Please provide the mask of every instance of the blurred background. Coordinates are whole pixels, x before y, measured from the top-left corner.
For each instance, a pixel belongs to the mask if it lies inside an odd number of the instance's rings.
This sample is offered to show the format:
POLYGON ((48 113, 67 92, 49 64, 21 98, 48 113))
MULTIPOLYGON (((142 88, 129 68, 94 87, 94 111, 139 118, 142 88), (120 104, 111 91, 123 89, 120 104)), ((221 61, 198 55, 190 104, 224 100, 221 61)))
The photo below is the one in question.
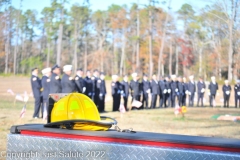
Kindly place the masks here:
POLYGON ((239 1, 217 0, 208 1, 200 0, 195 1, 181 0, 170 0, 166 1, 156 0, 133 0, 129 1, 125 0, 118 1, 114 0, 107 1, 87 0, 43 0, 39 1, 25 0, 0 0, 0 73, 5 74, 29 74, 33 67, 43 68, 57 64, 61 66, 68 64, 72 64, 75 71, 77 68, 90 69, 98 69, 105 72, 109 75, 116 73, 122 75, 131 73, 135 71, 139 73, 148 73, 150 76, 155 73, 159 76, 173 74, 187 76, 193 74, 209 80, 210 76, 214 75, 219 80, 225 79, 234 80, 238 78, 240 74, 239 31, 239 1))

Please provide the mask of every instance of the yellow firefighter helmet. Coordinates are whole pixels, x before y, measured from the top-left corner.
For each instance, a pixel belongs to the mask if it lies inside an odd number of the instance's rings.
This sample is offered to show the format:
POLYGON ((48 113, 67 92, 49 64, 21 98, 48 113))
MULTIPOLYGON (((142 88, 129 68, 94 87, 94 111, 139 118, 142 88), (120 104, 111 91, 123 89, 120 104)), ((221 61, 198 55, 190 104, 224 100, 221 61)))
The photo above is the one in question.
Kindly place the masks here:
POLYGON ((54 127, 58 126, 62 128, 72 129, 91 130, 107 130, 113 125, 117 124, 116 120, 109 117, 100 117, 99 113, 96 106, 92 100, 90 98, 83 94, 77 93, 72 93, 62 98, 54 104, 50 117, 50 123, 46 124, 45 127, 54 127), (107 120, 107 122, 106 119, 111 119, 112 121, 107 120))

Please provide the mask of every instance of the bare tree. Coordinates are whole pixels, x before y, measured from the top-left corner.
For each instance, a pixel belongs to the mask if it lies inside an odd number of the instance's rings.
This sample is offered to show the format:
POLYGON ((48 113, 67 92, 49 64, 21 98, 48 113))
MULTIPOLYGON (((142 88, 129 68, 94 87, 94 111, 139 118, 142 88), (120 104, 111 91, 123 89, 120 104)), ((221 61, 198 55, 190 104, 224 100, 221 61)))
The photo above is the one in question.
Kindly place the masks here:
POLYGON ((172 60, 173 46, 171 38, 169 41, 169 75, 172 75, 172 60))
POLYGON ((137 37, 136 52, 136 66, 137 70, 141 69, 139 68, 140 66, 139 55, 140 41, 140 24, 139 9, 139 0, 137 2, 138 7, 137 10, 137 37))
MULTIPOLYGON (((169 0, 168 9, 168 13, 166 14, 166 18, 164 24, 162 32, 161 42, 161 46, 159 52, 158 68, 158 78, 160 75, 161 67, 163 67, 163 62, 162 64, 163 60, 162 62, 163 58, 163 52, 165 40, 167 25, 169 17, 169 14, 168 14, 171 8, 171 0, 169 0)), ((164 75, 163 71, 165 70, 163 68, 162 70, 162 76, 164 75)))
POLYGON ((213 11, 209 11, 208 13, 212 15, 216 18, 220 20, 227 25, 227 29, 228 33, 227 33, 229 45, 228 48, 228 80, 233 80, 233 64, 234 42, 234 36, 233 36, 236 32, 237 26, 236 28, 239 13, 239 9, 240 1, 236 0, 222 0, 218 1, 214 1, 216 5, 212 6, 217 8, 212 8, 223 13, 225 15, 220 15, 213 11))
POLYGON ((57 52, 57 61, 56 59, 57 64, 61 65, 61 57, 62 43, 63 29, 63 24, 62 20, 63 22, 63 17, 64 11, 62 7, 60 17, 60 21, 61 21, 59 25, 58 39, 57 52))

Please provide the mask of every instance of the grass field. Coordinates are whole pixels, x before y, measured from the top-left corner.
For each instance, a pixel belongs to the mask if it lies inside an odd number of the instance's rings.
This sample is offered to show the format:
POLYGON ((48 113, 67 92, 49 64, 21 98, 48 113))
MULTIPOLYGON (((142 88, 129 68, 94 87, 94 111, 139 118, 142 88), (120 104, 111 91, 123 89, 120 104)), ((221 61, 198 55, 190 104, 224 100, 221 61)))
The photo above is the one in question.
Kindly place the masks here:
MULTIPOLYGON (((139 111, 132 111, 122 114, 118 112, 111 112, 112 102, 110 99, 106 104, 106 110, 110 111, 101 115, 114 117, 118 122, 118 126, 123 129, 132 128, 136 131, 141 131, 163 133, 175 134, 194 135, 216 137, 236 138, 240 139, 240 123, 231 121, 219 121, 212 117, 215 115, 240 115, 240 109, 236 109, 232 107, 228 109, 222 108, 220 99, 221 93, 217 99, 217 103, 218 107, 214 108, 207 107, 203 108, 199 108, 195 107, 191 108, 187 108, 187 112, 184 118, 174 115, 174 109, 171 108, 163 109, 143 110, 139 111)), ((11 89, 16 93, 21 94, 26 90, 29 94, 31 91, 30 82, 29 78, 25 77, 0 77, 0 100, 1 98, 0 107, 0 151, 6 150, 7 138, 7 134, 9 134, 11 125, 16 125, 30 123, 45 123, 47 122, 40 119, 32 119, 33 109, 33 104, 34 100, 32 96, 27 104, 27 110, 23 119, 19 117, 21 110, 23 106, 23 102, 16 101, 14 105, 14 96, 10 95, 6 90, 11 89)), ((110 87, 109 80, 106 85, 110 87)), ((110 92, 110 88, 107 88, 109 94, 110 92)), ((231 103, 233 106, 233 97, 231 103)))

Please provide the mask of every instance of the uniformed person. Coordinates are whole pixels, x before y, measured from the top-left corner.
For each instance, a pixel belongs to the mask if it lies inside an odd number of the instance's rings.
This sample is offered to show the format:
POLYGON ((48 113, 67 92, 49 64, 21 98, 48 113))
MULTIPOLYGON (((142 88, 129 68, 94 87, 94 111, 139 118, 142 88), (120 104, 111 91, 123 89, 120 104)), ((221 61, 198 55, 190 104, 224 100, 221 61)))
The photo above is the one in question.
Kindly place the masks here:
POLYGON ((166 102, 166 98, 167 90, 165 85, 166 81, 161 77, 158 84, 159 84, 160 93, 159 96, 160 96, 159 99, 159 108, 163 108, 162 107, 166 108, 167 107, 166 102))
POLYGON ((160 93, 160 88, 158 83, 157 78, 155 74, 153 74, 151 82, 151 90, 152 96, 151 107, 149 108, 156 108, 156 104, 158 96, 160 93))
POLYGON ((144 105, 147 110, 149 107, 149 102, 148 104, 149 98, 148 96, 151 92, 150 83, 148 79, 148 77, 145 73, 143 76, 142 87, 141 86, 143 95, 142 102, 142 106, 140 107, 144 108, 144 105))
POLYGON ((77 72, 75 78, 75 82, 78 94, 79 93, 83 93, 84 94, 86 90, 86 87, 85 82, 83 78, 83 71, 80 67, 78 70, 77 68, 77 72))
POLYGON ((60 93, 62 92, 61 81, 60 76, 61 70, 60 72, 60 68, 57 64, 52 67, 52 72, 50 80, 50 89, 49 93, 51 94, 52 93, 60 93))
POLYGON ((89 69, 86 73, 86 76, 84 80, 85 82, 86 88, 85 95, 86 95, 90 98, 92 99, 93 93, 93 82, 91 78, 91 72, 89 69))
POLYGON ((171 81, 170 76, 168 76, 164 79, 166 79, 166 81, 165 85, 167 93, 166 94, 166 101, 168 101, 168 102, 167 106, 170 107, 171 107, 171 98, 172 100, 171 94, 172 90, 171 89, 171 81))
MULTIPOLYGON (((43 104, 42 107, 42 112, 44 111, 48 112, 48 101, 50 90, 50 83, 51 79, 50 81, 51 75, 51 68, 46 68, 42 70, 42 72, 43 76, 41 81, 42 89, 43 90, 42 93, 43 104)), ((43 113, 42 114, 43 116, 43 113)))
MULTIPOLYGON (((138 79, 138 77, 137 73, 133 73, 132 76, 133 79, 132 79, 130 83, 130 87, 132 99, 132 101, 135 100, 140 101, 140 99, 141 85, 138 79)), ((137 108, 133 106, 132 109, 136 109, 137 108)))
POLYGON ((178 77, 178 102, 179 106, 184 106, 184 102, 183 98, 185 93, 185 87, 184 83, 182 79, 182 77, 178 77))
POLYGON ((98 104, 98 108, 99 112, 105 112, 105 97, 107 93, 106 89, 105 78, 105 74, 102 72, 101 71, 100 77, 97 82, 97 87, 99 91, 98 104))
POLYGON ((209 96, 210 106, 213 107, 213 103, 215 103, 215 97, 217 93, 218 87, 218 83, 216 81, 214 76, 212 76, 211 79, 211 81, 208 87, 209 91, 209 96))
POLYGON ((236 109, 238 105, 240 109, 240 80, 237 80, 237 82, 234 87, 235 95, 235 107, 236 109))
POLYGON ((118 111, 119 109, 121 97, 122 88, 121 84, 118 80, 118 75, 112 75, 112 79, 111 88, 113 100, 113 111, 118 111))
POLYGON ((96 68, 93 73, 92 81, 93 83, 93 98, 94 102, 96 105, 97 106, 98 106, 99 96, 99 89, 97 87, 97 83, 99 79, 99 72, 96 68))
POLYGON ((72 65, 65 65, 63 68, 64 75, 63 75, 61 83, 62 89, 62 93, 72 93, 76 91, 76 87, 73 77, 71 77, 72 69, 72 65))
POLYGON ((224 109, 225 107, 229 108, 229 102, 231 90, 231 85, 230 87, 229 82, 230 81, 226 80, 223 82, 225 83, 222 88, 224 101, 224 109))
POLYGON ((203 101, 205 91, 206 87, 205 83, 202 78, 203 77, 199 77, 199 80, 197 84, 197 90, 198 96, 197 105, 199 108, 199 101, 201 101, 201 107, 203 107, 204 106, 203 101))
POLYGON ((179 91, 178 88, 178 83, 176 79, 176 75, 172 75, 171 77, 172 81, 170 85, 171 91, 171 107, 175 107, 176 98, 177 98, 179 93, 177 92, 179 91))
POLYGON ((128 104, 129 90, 129 89, 128 74, 127 76, 126 74, 123 78, 123 81, 121 82, 123 91, 123 95, 124 105, 126 112, 128 109, 127 104, 128 104))
POLYGON ((188 85, 187 80, 184 76, 183 78, 184 88, 184 94, 182 98, 183 98, 182 101, 183 106, 186 106, 188 104, 186 102, 188 94, 188 85))
POLYGON ((39 113, 42 101, 41 92, 42 87, 41 83, 41 79, 38 76, 38 68, 34 68, 32 69, 31 84, 32 90, 35 101, 34 111, 33 118, 39 118, 39 113))
POLYGON ((194 106, 194 98, 196 90, 196 86, 194 80, 194 76, 192 75, 190 76, 189 77, 188 89, 189 101, 189 106, 192 107, 194 106))

